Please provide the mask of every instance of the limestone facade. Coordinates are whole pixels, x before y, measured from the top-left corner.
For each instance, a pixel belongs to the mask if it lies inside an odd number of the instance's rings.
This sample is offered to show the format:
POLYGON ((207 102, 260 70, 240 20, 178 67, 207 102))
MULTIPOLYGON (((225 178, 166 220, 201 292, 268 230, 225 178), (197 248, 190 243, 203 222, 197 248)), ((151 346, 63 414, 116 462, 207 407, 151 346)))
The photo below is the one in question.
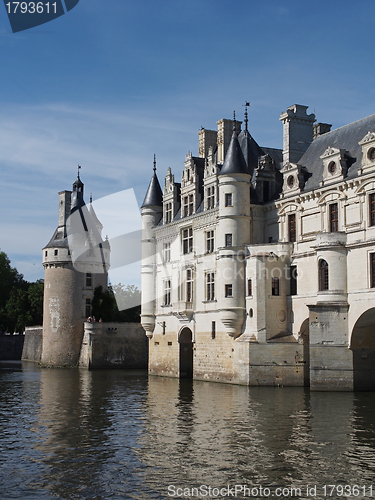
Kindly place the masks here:
POLYGON ((331 132, 329 124, 315 123, 315 115, 307 113, 307 106, 295 105, 280 115, 283 128, 283 150, 259 146, 247 130, 247 112, 243 131, 239 121, 218 120, 218 131, 201 129, 199 133, 199 156, 187 155, 180 184, 176 182, 170 168, 167 173, 162 192, 155 171, 142 208, 143 225, 142 258, 142 324, 149 339, 149 370, 150 374, 252 385, 309 385, 314 390, 338 390, 375 389, 375 114, 331 132))

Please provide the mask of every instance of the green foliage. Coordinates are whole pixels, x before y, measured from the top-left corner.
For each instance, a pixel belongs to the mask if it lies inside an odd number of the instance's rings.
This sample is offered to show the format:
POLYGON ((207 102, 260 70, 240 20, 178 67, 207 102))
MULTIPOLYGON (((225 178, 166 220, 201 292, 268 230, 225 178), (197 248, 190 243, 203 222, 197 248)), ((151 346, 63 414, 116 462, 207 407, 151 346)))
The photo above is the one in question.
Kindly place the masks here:
POLYGON ((0 252, 0 331, 9 332, 23 332, 26 326, 41 325, 43 320, 43 295, 44 287, 43 280, 39 280, 34 283, 30 283, 24 280, 22 275, 16 269, 11 267, 10 260, 4 252, 0 252))
POLYGON ((120 284, 113 287, 109 287, 108 291, 103 291, 103 288, 100 286, 95 289, 92 305, 92 314, 97 320, 101 319, 106 322, 140 322, 140 291, 133 285, 124 286, 120 284), (120 303, 120 307, 126 307, 126 309, 119 311, 116 303, 120 303))

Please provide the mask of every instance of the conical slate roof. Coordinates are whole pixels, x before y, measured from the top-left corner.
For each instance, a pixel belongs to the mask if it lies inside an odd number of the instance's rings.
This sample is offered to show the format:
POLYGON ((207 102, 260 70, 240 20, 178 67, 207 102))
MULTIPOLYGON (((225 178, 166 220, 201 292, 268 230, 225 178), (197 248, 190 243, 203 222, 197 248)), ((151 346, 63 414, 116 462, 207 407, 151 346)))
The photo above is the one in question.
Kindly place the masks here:
POLYGON ((219 174, 219 175, 238 174, 249 174, 248 168, 241 149, 237 136, 236 131, 234 130, 225 158, 224 163, 219 174))
POLYGON ((150 206, 163 206, 163 201, 162 192, 156 173, 156 169, 155 169, 147 191, 145 198, 141 207, 142 208, 150 206))
POLYGON ((252 176, 254 171, 257 167, 259 157, 266 155, 249 133, 246 129, 240 133, 238 139, 242 151, 248 168, 248 171, 252 176))

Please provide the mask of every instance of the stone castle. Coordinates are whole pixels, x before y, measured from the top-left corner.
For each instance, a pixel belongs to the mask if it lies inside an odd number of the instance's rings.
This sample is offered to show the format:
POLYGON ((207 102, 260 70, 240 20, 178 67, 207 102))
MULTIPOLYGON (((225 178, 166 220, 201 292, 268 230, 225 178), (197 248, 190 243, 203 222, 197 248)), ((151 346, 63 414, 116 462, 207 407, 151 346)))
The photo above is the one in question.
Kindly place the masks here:
POLYGON ((328 123, 316 123, 314 114, 307 114, 307 106, 293 105, 280 115, 283 128, 283 150, 259 146, 249 132, 246 108, 243 131, 239 121, 223 119, 217 122, 217 130, 200 129, 198 156, 187 154, 181 182, 177 182, 169 168, 162 191, 156 173, 156 165, 142 208, 143 231, 142 248, 142 325, 149 339, 149 374, 250 385, 310 386, 312 390, 375 389, 375 114, 333 131, 328 123))

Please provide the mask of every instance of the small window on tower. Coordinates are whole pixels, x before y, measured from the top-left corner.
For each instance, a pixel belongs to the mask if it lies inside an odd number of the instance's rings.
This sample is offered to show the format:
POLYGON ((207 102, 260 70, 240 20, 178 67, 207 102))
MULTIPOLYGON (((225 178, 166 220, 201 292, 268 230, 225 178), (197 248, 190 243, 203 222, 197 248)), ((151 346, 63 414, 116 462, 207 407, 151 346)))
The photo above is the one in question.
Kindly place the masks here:
POLYGON ((86 273, 86 287, 92 287, 92 274, 90 273, 86 273))
POLYGON ((229 207, 232 206, 232 193, 226 193, 225 196, 225 207, 229 207))
POLYGON ((58 254, 58 250, 54 250, 54 255, 57 256, 58 254))
POLYGON ((230 233, 226 234, 225 235, 225 246, 228 247, 232 246, 232 234, 230 233))
POLYGON ((225 297, 228 298, 233 297, 233 289, 232 284, 226 284, 225 287, 225 297))
POLYGON ((279 296, 280 294, 280 281, 278 277, 273 277, 272 280, 272 296, 279 296))

